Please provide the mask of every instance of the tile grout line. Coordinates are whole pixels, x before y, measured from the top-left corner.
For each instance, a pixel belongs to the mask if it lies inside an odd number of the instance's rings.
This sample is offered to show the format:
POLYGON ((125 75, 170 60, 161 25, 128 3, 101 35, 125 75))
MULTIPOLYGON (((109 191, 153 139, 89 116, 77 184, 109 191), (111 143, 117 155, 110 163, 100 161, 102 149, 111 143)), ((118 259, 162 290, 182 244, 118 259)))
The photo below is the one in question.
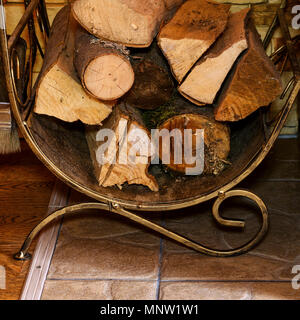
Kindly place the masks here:
POLYGON ((122 281, 139 282, 157 282, 157 279, 153 279, 137 278, 136 279, 130 278, 47 278, 47 281, 88 281, 86 282, 93 281, 122 281))
MULTIPOLYGON (((163 280, 160 280, 160 282, 185 282, 206 283, 260 283, 289 283, 292 281, 290 280, 258 280, 252 279, 248 280, 225 280, 211 279, 204 280, 198 279, 167 279, 163 280)), ((157 280, 153 279, 149 279, 139 278, 135 279, 125 278, 47 278, 47 281, 102 281, 119 281, 140 282, 152 282, 156 281, 157 283, 157 280)))
MULTIPOLYGON (((158 263, 158 274, 157 278, 156 295, 156 300, 159 300, 160 296, 160 290, 161 274, 161 270, 163 255, 163 245, 164 241, 163 238, 160 238, 159 256, 158 263)), ((165 224, 164 217, 162 217, 161 225, 164 227, 165 227, 165 224)))

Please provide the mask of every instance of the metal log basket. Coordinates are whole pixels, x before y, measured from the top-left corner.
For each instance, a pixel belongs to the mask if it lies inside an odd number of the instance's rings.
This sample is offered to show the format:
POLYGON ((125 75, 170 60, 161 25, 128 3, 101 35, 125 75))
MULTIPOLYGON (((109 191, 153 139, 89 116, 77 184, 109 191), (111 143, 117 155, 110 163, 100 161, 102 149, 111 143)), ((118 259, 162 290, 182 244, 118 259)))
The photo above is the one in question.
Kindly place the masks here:
MULTIPOLYGON (((26 10, 18 25, 7 41, 4 18, 1 22, 1 47, 8 90, 12 113, 24 138, 34 153, 44 164, 53 173, 62 181, 74 189, 95 200, 94 202, 73 205, 54 212, 39 223, 29 234, 19 252, 15 255, 16 259, 23 260, 30 259, 29 248, 32 241, 41 229, 58 217, 68 214, 81 212, 86 209, 104 210, 127 218, 164 236, 204 254, 223 257, 236 255, 244 253, 252 248, 262 240, 268 229, 268 212, 265 204, 258 196, 247 190, 232 189, 250 174, 263 160, 271 149, 283 126, 298 94, 300 87, 300 69, 294 49, 294 42, 291 38, 283 10, 284 4, 279 8, 264 41, 264 47, 267 48, 276 29, 281 28, 285 42, 284 46, 271 55, 274 62, 284 61, 283 65, 289 61, 293 71, 293 76, 279 99, 287 98, 286 102, 272 123, 267 122, 266 117, 267 108, 261 109, 235 126, 231 140, 231 150, 230 160, 234 165, 228 167, 218 177, 208 176, 193 176, 187 177, 178 183, 175 179, 162 177, 163 187, 160 192, 154 193, 141 186, 134 185, 126 186, 121 190, 117 188, 104 188, 99 186, 93 175, 93 170, 83 131, 53 118, 36 115, 32 111, 34 100, 34 95, 31 91, 32 85, 32 72, 36 54, 38 49, 43 58, 43 51, 36 35, 35 25, 38 25, 47 40, 50 31, 46 7, 44 0, 27 0, 24 2, 26 10), (216 198, 212 211, 213 216, 220 225, 238 228, 244 228, 245 222, 221 218, 219 210, 220 206, 225 199, 238 196, 245 197, 254 201, 258 205, 261 215, 261 228, 252 240, 240 247, 229 250, 217 250, 206 247, 169 230, 144 218, 136 212, 141 211, 166 211, 189 207, 216 198), (27 64, 28 76, 26 81, 27 89, 22 98, 17 94, 13 71, 15 67, 13 56, 14 48, 24 28, 29 28, 29 55, 27 64), (34 18, 38 23, 34 25, 34 18)), ((4 12, 2 1, 1 5, 2 19, 4 12)))

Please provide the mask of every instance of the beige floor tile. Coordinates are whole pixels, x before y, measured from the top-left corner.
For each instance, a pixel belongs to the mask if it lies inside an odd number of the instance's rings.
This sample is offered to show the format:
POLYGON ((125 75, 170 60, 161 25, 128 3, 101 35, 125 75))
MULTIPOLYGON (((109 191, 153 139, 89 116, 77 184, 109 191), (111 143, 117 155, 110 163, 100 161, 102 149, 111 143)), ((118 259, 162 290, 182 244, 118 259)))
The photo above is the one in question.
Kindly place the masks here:
POLYGON ((46 281, 42 297, 42 300, 140 300, 138 299, 147 300, 154 300, 156 297, 156 281, 75 281, 53 280, 46 281))
POLYGON ((293 289, 290 282, 286 283, 256 283, 251 285, 251 289, 252 299, 255 300, 300 300, 300 292, 299 288, 298 290, 293 289))
MULTIPOLYGON (((260 255, 274 259, 285 260, 296 263, 294 264, 300 263, 300 216, 294 215, 277 214, 271 211, 270 214, 270 223, 269 230, 266 236, 260 244, 249 253, 255 255, 260 255)), ((236 247, 250 239, 258 230, 258 226, 257 221, 249 221, 246 228, 245 232, 239 235, 232 233, 224 233, 224 239, 229 247, 236 247)))
POLYGON ((158 274, 159 254, 159 238, 149 233, 142 232, 104 239, 96 239, 76 238, 62 232, 60 235, 47 278, 71 279, 70 278, 88 279, 92 278, 109 279, 156 279, 158 274))
POLYGON ((166 253, 163 258, 161 274, 161 279, 166 280, 216 280, 220 281, 233 280, 237 281, 242 280, 267 280, 271 281, 278 280, 291 280, 292 276, 291 270, 293 265, 287 262, 264 258, 247 254, 241 256, 229 258, 220 258, 210 257, 192 252, 190 253, 166 253))
POLYGON ((280 282, 276 283, 272 282, 261 282, 257 283, 241 282, 162 282, 160 286, 160 299, 163 300, 221 300, 280 300, 284 299, 291 300, 300 300, 300 290, 294 290, 289 282, 280 282))

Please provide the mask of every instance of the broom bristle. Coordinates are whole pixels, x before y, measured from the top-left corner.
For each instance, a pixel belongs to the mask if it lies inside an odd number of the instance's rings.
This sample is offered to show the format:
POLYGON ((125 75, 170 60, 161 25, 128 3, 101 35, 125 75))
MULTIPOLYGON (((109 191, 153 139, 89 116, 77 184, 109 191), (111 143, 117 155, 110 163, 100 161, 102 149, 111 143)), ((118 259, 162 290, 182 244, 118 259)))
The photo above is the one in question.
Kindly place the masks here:
POLYGON ((14 127, 10 130, 0 130, 0 154, 6 154, 20 152, 21 150, 19 137, 17 127, 14 127))

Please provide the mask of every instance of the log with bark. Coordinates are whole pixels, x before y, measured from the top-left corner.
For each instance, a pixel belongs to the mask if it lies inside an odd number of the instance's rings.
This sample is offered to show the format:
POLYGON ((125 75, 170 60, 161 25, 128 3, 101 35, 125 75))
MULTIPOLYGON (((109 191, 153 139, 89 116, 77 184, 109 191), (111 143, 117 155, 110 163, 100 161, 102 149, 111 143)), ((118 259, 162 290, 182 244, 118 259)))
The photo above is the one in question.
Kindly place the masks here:
POLYGON ((230 15, 226 29, 211 48, 207 52, 196 64, 192 70, 178 89, 182 95, 194 103, 198 105, 212 104, 221 87, 221 86, 236 60, 243 51, 247 49, 246 29, 246 25, 248 18, 249 9, 245 9, 230 15))
POLYGON ((134 73, 129 58, 129 51, 123 46, 107 41, 101 40, 88 33, 82 28, 78 28, 76 34, 75 47, 74 64, 81 81, 83 87, 92 95, 96 98, 103 100, 116 100, 128 92, 134 83, 134 73))
POLYGON ((237 62, 226 82, 218 100, 215 110, 215 119, 219 121, 237 121, 245 118, 262 106, 268 106, 282 91, 282 86, 279 72, 276 70, 274 65, 266 54, 259 36, 252 22, 250 22, 248 33, 248 49, 244 55, 237 62))
POLYGON ((146 59, 134 65, 135 77, 135 81, 134 85, 126 97, 126 102, 133 106, 138 108, 147 110, 151 110, 155 109, 169 101, 173 91, 174 87, 173 83, 168 74, 164 69, 160 67, 149 59, 146 59))
POLYGON ((182 97, 181 95, 174 93, 170 101, 165 105, 155 110, 150 110, 143 113, 143 119, 148 129, 160 129, 157 132, 160 136, 153 141, 156 148, 159 140, 159 148, 156 149, 158 155, 164 164, 172 170, 184 174, 192 175, 208 174, 219 175, 229 162, 227 160, 230 150, 230 129, 226 124, 220 123, 215 120, 212 108, 210 106, 199 108, 182 97), (193 158, 197 155, 202 159, 201 148, 201 140, 196 140, 201 138, 201 132, 197 133, 197 130, 204 129, 204 139, 201 139, 204 143, 204 166, 203 170, 197 171, 199 168, 193 158), (187 140, 184 140, 184 129, 191 129, 192 132, 186 134, 187 140), (177 136, 176 130, 172 132, 175 129, 179 129, 181 137, 177 136), (177 152, 175 157, 175 150, 181 150, 182 154, 177 152), (189 140, 189 134, 192 134, 192 139, 189 140), (167 129, 168 131, 164 133, 162 129, 167 129), (194 161, 189 163, 189 159, 194 161), (183 154, 186 150, 186 155, 183 154))
POLYGON ((91 156, 94 166, 94 171, 100 186, 106 187, 117 186, 121 188, 124 183, 131 184, 138 184, 146 186, 153 191, 158 191, 158 186, 155 178, 148 173, 148 169, 151 157, 151 146, 150 135, 144 124, 139 112, 134 108, 125 103, 121 103, 115 107, 110 117, 104 122, 102 127, 96 126, 87 127, 86 132, 86 136, 90 151, 91 156), (105 132, 112 134, 106 141, 105 132), (104 131, 106 129, 109 131, 104 131))
POLYGON ((183 80, 186 75, 198 60, 215 41, 224 30, 228 21, 230 5, 220 4, 211 1, 201 0, 188 0, 179 8, 173 17, 161 30, 158 36, 158 43, 162 51, 169 62, 170 66, 175 77, 179 83, 183 80))
POLYGON ((70 6, 65 6, 57 15, 53 23, 44 61, 37 83, 36 92, 36 99, 34 111, 37 113, 52 116, 68 122, 72 122, 80 120, 84 123, 92 125, 99 124, 109 116, 116 101, 108 102, 103 102, 91 96, 85 92, 81 85, 73 65, 73 56, 75 41, 75 36, 77 29, 77 23, 73 18, 70 11, 70 6))
POLYGON ((160 139, 160 147, 159 151, 160 157, 163 160, 166 153, 170 150, 170 160, 167 166, 174 171, 190 175, 208 174, 219 175, 228 163, 227 159, 230 151, 230 132, 229 127, 216 121, 211 117, 195 113, 185 113, 173 117, 164 122, 159 128, 160 131, 166 129, 170 132, 177 128, 181 134, 181 138, 175 135, 171 140, 165 139, 160 139), (191 138, 184 139, 184 136, 189 128, 191 131, 191 138), (201 143, 201 138, 203 141, 203 148, 200 147, 201 143), (202 132, 197 130, 203 130, 203 136, 199 136, 202 132), (195 160, 198 159, 198 164, 195 160))
POLYGON ((104 39, 123 44, 130 47, 149 47, 157 33, 163 20, 169 16, 184 0, 113 0, 76 0, 72 6, 73 15, 80 24, 87 30, 99 38, 104 39))

